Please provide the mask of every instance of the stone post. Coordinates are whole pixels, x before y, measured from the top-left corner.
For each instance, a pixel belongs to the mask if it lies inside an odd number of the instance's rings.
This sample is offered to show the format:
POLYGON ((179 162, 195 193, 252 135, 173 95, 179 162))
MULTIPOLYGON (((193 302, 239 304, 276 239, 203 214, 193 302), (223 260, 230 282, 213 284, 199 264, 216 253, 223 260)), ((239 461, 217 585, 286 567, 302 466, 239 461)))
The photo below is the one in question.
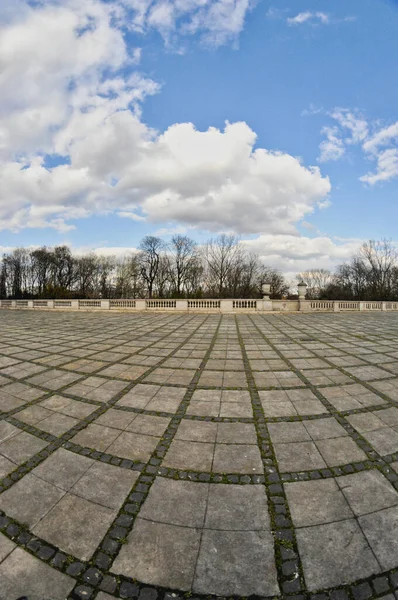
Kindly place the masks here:
POLYGON ((231 300, 226 300, 222 299, 220 302, 220 309, 221 313, 226 313, 233 312, 233 301, 231 300))
POLYGON ((101 299, 101 309, 109 310, 110 308, 110 300, 105 300, 101 299))
POLYGON ((179 311, 184 311, 184 312, 188 311, 188 301, 185 299, 179 299, 177 300, 176 301, 176 310, 179 311))
POLYGON ((298 291, 299 307, 299 311, 304 311, 306 307, 305 296, 306 296, 307 284, 302 281, 298 283, 298 291))
POLYGON ((136 302, 136 310, 141 311, 142 311, 146 310, 146 304, 145 299, 137 299, 136 302))
POLYGON ((33 309, 34 308, 33 301, 34 300, 28 300, 28 307, 29 309, 33 309))
POLYGON ((386 311, 387 310, 386 303, 387 302, 383 302, 381 303, 382 309, 382 311, 386 311))
POLYGON ((71 300, 71 309, 76 310, 80 309, 79 308, 79 300, 71 300))
POLYGON ((262 285, 263 299, 264 300, 270 300, 270 295, 269 297, 271 284, 268 282, 267 282, 262 285))

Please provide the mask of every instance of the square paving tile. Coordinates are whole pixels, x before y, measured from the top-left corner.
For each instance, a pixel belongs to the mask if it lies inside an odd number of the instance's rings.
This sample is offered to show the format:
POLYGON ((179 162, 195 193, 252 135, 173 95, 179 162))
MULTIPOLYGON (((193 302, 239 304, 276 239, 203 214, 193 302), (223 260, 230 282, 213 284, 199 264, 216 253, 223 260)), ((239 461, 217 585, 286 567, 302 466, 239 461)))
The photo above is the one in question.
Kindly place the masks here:
POLYGON ((129 535, 127 543, 123 546, 112 567, 113 572, 123 574, 148 584, 157 585, 189 592, 192 586, 200 541, 200 533, 197 529, 153 522, 137 518, 132 531, 129 535))
POLYGON ((26 432, 22 431, 16 435, 7 439, 0 444, 0 454, 17 464, 22 464, 35 454, 39 452, 48 445, 48 442, 40 439, 26 432))
POLYGON ((8 600, 15 599, 22 596, 28 592, 30 600, 41 600, 44 598, 51 598, 51 600, 63 600, 69 595, 75 584, 74 579, 52 568, 37 558, 20 548, 16 548, 0 565, 1 597, 8 600))
POLYGON ((327 465, 313 442, 297 442, 295 443, 276 443, 274 446, 276 456, 281 472, 292 472, 305 471, 323 468, 327 465))
POLYGON ((264 486, 251 486, 247 485, 243 486, 230 484, 210 484, 205 524, 205 528, 219 530, 245 530, 249 531, 270 529, 270 522, 267 505, 267 500, 264 486))
POLYGON ((71 490, 72 493, 105 507, 119 510, 138 477, 138 473, 115 466, 94 461, 92 465, 78 481, 76 482, 71 490))
POLYGON ((393 507, 382 510, 358 518, 361 527, 373 551, 384 570, 392 569, 396 566, 398 551, 398 538, 397 534, 398 526, 398 506, 393 507))
POLYGON ((337 483, 342 491, 356 516, 360 516, 366 514, 386 508, 398 505, 398 493, 388 480, 376 469, 371 470, 342 477, 336 479, 337 483))
POLYGON ((263 472, 263 467, 260 452, 257 445, 235 444, 216 444, 215 448, 213 464, 213 471, 217 473, 233 473, 250 474, 263 472))
POLYGON ((62 448, 59 448, 32 471, 35 476, 52 484, 65 491, 69 490, 84 474, 93 464, 93 460, 62 448))
POLYGON ((213 458, 215 445, 211 443, 206 443, 186 441, 174 439, 164 459, 164 466, 185 470, 189 470, 210 472, 212 467, 213 458))
POLYGON ((304 572, 304 576, 309 590, 312 591, 347 584, 380 572, 380 567, 367 541, 355 519, 350 519, 341 521, 309 527, 300 528, 296 530, 297 541, 304 572))
POLYGON ((47 513, 61 498, 65 493, 55 486, 36 477, 29 472, 25 477, 17 482, 0 496, 0 508, 8 515, 14 518, 21 523, 31 528, 39 522, 47 513))
POLYGON ((285 490, 294 525, 297 527, 304 527, 342 520, 353 517, 353 513, 334 479, 321 480, 291 483, 285 484, 285 490))
POLYGON ((122 432, 108 448, 109 453, 122 458, 147 462, 155 449, 160 439, 153 436, 143 435, 125 431, 127 432, 122 432))
POLYGON ((139 514, 140 518, 163 523, 188 527, 199 528, 203 527, 209 491, 209 484, 184 481, 179 481, 163 478, 157 478, 151 488, 148 496, 139 514))
POLYGON ((118 512, 110 509, 77 496, 67 493, 46 515, 33 529, 33 532, 47 541, 57 546, 62 550, 73 555, 82 560, 89 560, 118 512))
POLYGON ((193 588, 194 592, 205 594, 213 593, 223 596, 239 595, 247 597, 253 595, 274 595, 279 594, 273 550, 273 539, 270 531, 217 531, 205 530, 203 533, 193 588))
POLYGON ((338 437, 336 438, 319 440, 315 443, 318 449, 328 466, 334 466, 343 465, 355 462, 359 462, 367 459, 366 455, 350 437, 338 437))

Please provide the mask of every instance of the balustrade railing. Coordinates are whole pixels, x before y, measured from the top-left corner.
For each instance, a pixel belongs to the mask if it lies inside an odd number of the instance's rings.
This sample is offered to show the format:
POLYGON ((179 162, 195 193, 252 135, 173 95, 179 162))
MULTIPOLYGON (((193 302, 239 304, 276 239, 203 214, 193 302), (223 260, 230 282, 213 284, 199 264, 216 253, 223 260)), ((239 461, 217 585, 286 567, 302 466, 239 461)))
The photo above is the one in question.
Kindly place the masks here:
POLYGON ((54 309, 91 310, 155 311, 174 311, 178 312, 193 311, 212 311, 222 313, 255 312, 267 312, 276 311, 309 313, 316 312, 387 312, 398 311, 398 302, 341 301, 319 300, 288 300, 224 299, 113 299, 84 299, 76 300, 66 299, 48 300, 44 299, 28 300, 7 300, 0 300, 0 308, 7 309, 35 309, 50 310, 54 309))

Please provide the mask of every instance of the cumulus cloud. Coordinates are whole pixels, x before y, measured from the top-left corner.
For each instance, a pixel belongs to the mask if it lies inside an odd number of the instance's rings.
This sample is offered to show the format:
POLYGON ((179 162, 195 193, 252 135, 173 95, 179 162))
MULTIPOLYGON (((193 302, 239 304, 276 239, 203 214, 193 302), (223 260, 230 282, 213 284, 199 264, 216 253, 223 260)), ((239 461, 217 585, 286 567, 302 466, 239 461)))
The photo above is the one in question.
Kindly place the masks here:
POLYGON ((313 268, 323 268, 333 270, 337 265, 349 259, 357 251, 363 240, 358 239, 343 239, 331 238, 321 235, 314 237, 283 235, 276 236, 268 235, 260 235, 255 239, 246 241, 243 243, 253 251, 259 254, 264 264, 272 265, 278 268, 285 274, 293 274, 313 268))
MULTIPOLYGON (((64 233, 75 227, 74 221, 96 214, 114 212, 123 218, 175 225, 188 225, 216 231, 295 233, 295 223, 324 205, 331 188, 329 180, 322 175, 318 167, 306 167, 296 158, 285 153, 256 147, 256 133, 245 123, 227 123, 223 130, 212 128, 199 132, 192 123, 176 123, 163 132, 154 131, 142 121, 140 106, 147 96, 159 92, 157 83, 138 72, 136 48, 128 50, 121 25, 126 17, 122 5, 91 0, 47 0, 33 6, 26 5, 0 25, 1 86, 4 91, 0 99, 0 228, 18 231, 25 227, 49 227, 64 233)), ((232 30, 239 21, 234 11, 247 5, 242 2, 194 0, 183 3, 176 0, 172 7, 182 11, 191 6, 191 26, 195 28, 193 16, 205 8, 218 24, 224 16, 232 30)), ((152 1, 144 14, 159 4, 152 1)), ((129 7, 137 12, 140 3, 136 2, 129 7)))

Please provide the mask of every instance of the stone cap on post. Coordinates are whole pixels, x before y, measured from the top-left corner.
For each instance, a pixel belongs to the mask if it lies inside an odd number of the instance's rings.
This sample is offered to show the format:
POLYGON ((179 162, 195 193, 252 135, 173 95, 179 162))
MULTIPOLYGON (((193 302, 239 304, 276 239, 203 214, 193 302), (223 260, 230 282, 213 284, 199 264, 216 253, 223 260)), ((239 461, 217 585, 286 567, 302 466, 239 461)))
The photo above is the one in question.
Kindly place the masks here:
POLYGON ((306 292, 307 288, 307 284, 305 282, 301 281, 298 285, 298 292, 299 300, 305 300, 306 292))
POLYGON ((266 282, 262 284, 263 301, 264 300, 268 300, 271 298, 269 297, 271 284, 268 282, 266 282))

